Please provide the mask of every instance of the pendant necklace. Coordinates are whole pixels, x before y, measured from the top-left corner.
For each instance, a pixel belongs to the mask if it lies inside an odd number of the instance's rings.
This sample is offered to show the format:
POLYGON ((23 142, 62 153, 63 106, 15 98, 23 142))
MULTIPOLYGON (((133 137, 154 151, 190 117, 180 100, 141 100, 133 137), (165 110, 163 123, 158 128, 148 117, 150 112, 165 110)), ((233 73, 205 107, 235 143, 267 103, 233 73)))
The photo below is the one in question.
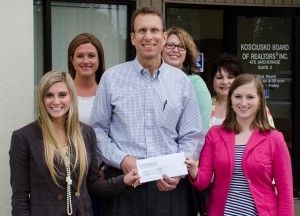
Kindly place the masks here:
POLYGON ((72 182, 70 168, 70 148, 68 147, 66 147, 66 153, 64 157, 64 161, 66 169, 67 174, 66 178, 67 186, 67 213, 68 215, 72 215, 73 213, 72 205, 71 192, 71 188, 72 182))

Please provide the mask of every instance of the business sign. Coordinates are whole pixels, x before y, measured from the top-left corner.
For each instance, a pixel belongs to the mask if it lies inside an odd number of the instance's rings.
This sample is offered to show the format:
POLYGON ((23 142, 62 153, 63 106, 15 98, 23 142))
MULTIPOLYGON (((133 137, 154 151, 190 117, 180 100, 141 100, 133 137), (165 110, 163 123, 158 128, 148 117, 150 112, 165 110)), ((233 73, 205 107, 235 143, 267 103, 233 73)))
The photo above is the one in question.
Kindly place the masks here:
MULTIPOLYGON (((246 63, 253 66, 252 68, 257 71, 266 89, 267 88, 279 88, 281 84, 285 83, 285 80, 279 77, 274 73, 277 67, 289 60, 289 54, 290 48, 288 44, 274 44, 252 43, 242 43, 240 46, 242 60, 246 63)), ((269 97, 269 91, 265 92, 266 97, 269 97)))

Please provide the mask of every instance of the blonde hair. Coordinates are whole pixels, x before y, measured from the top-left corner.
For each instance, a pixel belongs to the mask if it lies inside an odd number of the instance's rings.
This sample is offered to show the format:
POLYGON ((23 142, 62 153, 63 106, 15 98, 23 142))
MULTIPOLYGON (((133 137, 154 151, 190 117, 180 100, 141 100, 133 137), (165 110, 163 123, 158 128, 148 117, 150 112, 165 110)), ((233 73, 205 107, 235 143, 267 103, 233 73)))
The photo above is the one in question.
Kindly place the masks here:
POLYGON ((179 38, 180 42, 186 49, 186 55, 185 59, 183 63, 183 70, 186 72, 197 72, 198 70, 197 66, 196 64, 199 52, 198 53, 197 47, 193 39, 184 29, 177 27, 171 27, 166 31, 167 33, 167 37, 168 37, 173 34, 175 35, 179 38))
POLYGON ((47 93, 49 89, 54 83, 61 82, 65 83, 67 85, 70 95, 70 108, 66 116, 66 129, 67 139, 70 144, 71 148, 74 148, 74 153, 73 158, 71 161, 71 165, 73 168, 72 173, 79 165, 79 179, 77 188, 78 193, 82 184, 84 175, 87 170, 87 157, 85 145, 82 134, 81 127, 79 121, 77 101, 77 95, 75 87, 73 81, 71 77, 68 73, 60 71, 50 71, 44 75, 40 81, 38 89, 38 108, 39 114, 38 121, 42 131, 44 147, 44 154, 46 163, 50 173, 52 179, 56 185, 60 186, 57 180, 60 175, 59 171, 55 162, 58 161, 59 165, 63 162, 63 154, 58 140, 57 129, 50 117, 44 105, 44 100, 47 93))
POLYGON ((236 115, 234 111, 231 106, 232 106, 231 98, 234 91, 241 86, 251 83, 254 83, 260 102, 260 105, 257 112, 255 117, 251 125, 252 129, 256 127, 258 128, 260 132, 270 132, 273 128, 270 124, 267 117, 267 110, 266 101, 264 93, 264 88, 261 80, 258 76, 251 74, 242 74, 238 76, 237 76, 231 85, 231 86, 228 93, 227 105, 226 110, 227 110, 226 115, 226 117, 222 125, 225 129, 229 131, 233 131, 237 134, 241 132, 241 128, 236 119, 236 115))

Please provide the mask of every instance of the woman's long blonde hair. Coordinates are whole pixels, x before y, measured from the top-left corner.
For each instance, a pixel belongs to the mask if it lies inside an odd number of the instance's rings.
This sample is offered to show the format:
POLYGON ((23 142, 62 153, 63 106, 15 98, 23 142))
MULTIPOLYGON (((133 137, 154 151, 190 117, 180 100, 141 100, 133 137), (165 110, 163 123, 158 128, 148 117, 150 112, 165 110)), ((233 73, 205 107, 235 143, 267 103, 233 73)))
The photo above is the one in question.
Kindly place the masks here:
POLYGON ((44 75, 40 81, 38 89, 38 106, 39 114, 38 121, 42 131, 44 147, 44 153, 47 166, 49 170, 51 176, 56 185, 60 186, 57 180, 61 175, 61 174, 57 168, 57 165, 63 164, 63 152, 61 149, 58 139, 57 129, 50 117, 44 105, 44 100, 47 93, 50 87, 55 83, 59 82, 63 82, 67 85, 70 95, 70 108, 66 116, 66 129, 67 139, 74 153, 74 160, 71 160, 71 164, 73 168, 72 172, 79 166, 79 178, 77 187, 77 191, 79 192, 82 184, 85 173, 87 170, 87 157, 85 145, 82 134, 81 127, 79 121, 77 99, 77 95, 75 87, 73 81, 71 77, 68 73, 60 71, 50 71, 44 75), (56 164, 55 161, 58 161, 59 164, 56 164))

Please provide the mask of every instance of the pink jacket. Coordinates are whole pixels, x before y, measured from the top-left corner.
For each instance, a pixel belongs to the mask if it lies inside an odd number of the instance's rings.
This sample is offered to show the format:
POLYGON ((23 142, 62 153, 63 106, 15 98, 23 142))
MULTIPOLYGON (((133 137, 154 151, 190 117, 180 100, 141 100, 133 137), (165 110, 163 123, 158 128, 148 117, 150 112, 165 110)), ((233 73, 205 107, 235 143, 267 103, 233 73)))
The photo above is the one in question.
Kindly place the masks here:
MULTIPOLYGON (((292 176, 290 156, 285 142, 282 133, 274 130, 269 133, 265 132, 261 133, 255 128, 246 146, 242 159, 242 168, 249 185, 250 190, 252 195, 259 215, 266 216, 294 216, 294 210, 292 176), (275 179, 278 195, 276 196, 272 182, 273 177, 275 179)), ((235 153, 235 133, 227 131, 220 126, 213 126, 207 134, 204 146, 200 156, 197 179, 194 181, 191 179, 192 184, 199 190, 204 190, 210 183, 214 172, 214 180, 208 202, 207 212, 209 216, 223 216, 227 197, 231 178, 234 169, 235 153)))

